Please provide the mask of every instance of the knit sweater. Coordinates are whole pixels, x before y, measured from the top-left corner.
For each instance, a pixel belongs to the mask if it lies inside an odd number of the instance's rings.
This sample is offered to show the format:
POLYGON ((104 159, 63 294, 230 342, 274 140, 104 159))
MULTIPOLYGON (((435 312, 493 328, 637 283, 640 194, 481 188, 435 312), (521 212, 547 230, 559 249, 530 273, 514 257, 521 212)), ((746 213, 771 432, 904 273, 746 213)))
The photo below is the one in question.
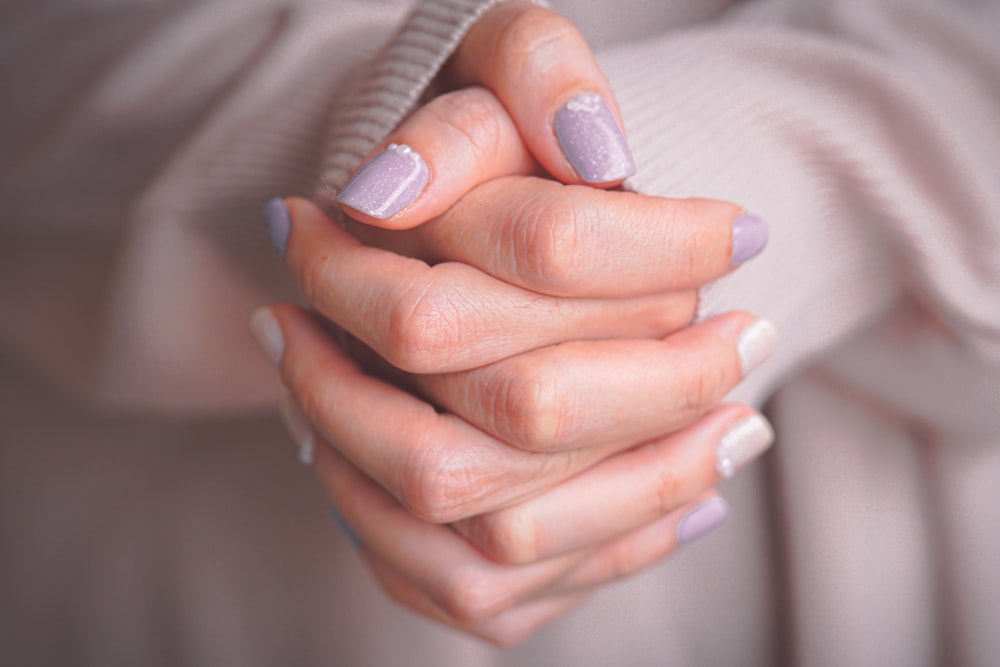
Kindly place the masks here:
MULTIPOLYGON (((127 586, 116 568, 59 565, 71 587, 57 588, 43 561, 0 555, 0 572, 17 572, 2 613, 44 637, 51 621, 40 611, 72 598, 59 627, 71 627, 76 664, 106 664, 115 651, 147 664, 163 650, 205 664, 304 663, 445 665, 618 664, 990 665, 999 660, 1000 563, 1000 411, 1000 158, 1000 12, 995 4, 968 2, 758 0, 754 2, 552 2, 582 26, 616 92, 639 171, 625 186, 654 195, 715 197, 736 201, 769 220, 773 236, 765 254, 701 292, 700 317, 739 307, 773 320, 781 334, 778 354, 734 392, 732 399, 768 405, 779 436, 775 453, 722 487, 735 508, 728 528, 643 575, 616 586, 517 650, 503 654, 428 625, 387 605, 345 544, 312 534, 323 530, 286 507, 294 540, 328 556, 304 562, 294 553, 257 561, 199 532, 190 508, 170 485, 128 489, 136 504, 160 507, 176 530, 167 544, 193 555, 165 561, 150 547, 135 547, 131 567, 188 593, 127 586), (198 587, 214 562, 274 577, 276 593, 253 592, 249 574, 198 587), (297 622, 276 628, 243 611, 267 599, 297 622), (145 630, 136 608, 166 615, 173 631, 145 630), (288 567, 305 574, 303 584, 278 578, 288 567), (336 629, 308 619, 338 618, 336 629)), ((215 470, 211 487, 231 488, 225 465, 212 463, 212 442, 254 441, 275 430, 247 433, 245 414, 271 402, 278 386, 243 331, 252 307, 292 293, 258 223, 260 205, 273 194, 305 194, 326 204, 369 150, 417 103, 469 26, 492 2, 436 0, 409 2, 253 2, 82 4, 71 10, 28 5, 6 10, 0 83, 7 91, 0 136, 0 195, 6 203, 0 233, 0 347, 4 354, 0 439, 34 445, 6 450, 3 542, 22 543, 47 519, 33 480, 78 460, 61 448, 74 445, 106 462, 87 471, 97 481, 110 475, 123 451, 94 443, 122 441, 215 470), (106 409, 217 418, 215 428, 90 411, 78 398, 106 409), (39 426, 53 420, 67 423, 64 432, 39 426)), ((243 499, 213 519, 253 543, 252 500, 243 499)), ((13 657, 60 664, 21 632, 0 638, 13 657)), ((110 511, 93 519, 117 536, 123 515, 110 511)), ((82 542, 104 564, 116 541, 82 542)), ((286 471, 276 484, 292 497, 303 480, 286 471)), ((115 497, 115 484, 95 482, 94 499, 115 497)), ((261 454, 249 457, 264 471, 271 460, 261 454)), ((51 496, 73 505, 62 486, 51 496)))

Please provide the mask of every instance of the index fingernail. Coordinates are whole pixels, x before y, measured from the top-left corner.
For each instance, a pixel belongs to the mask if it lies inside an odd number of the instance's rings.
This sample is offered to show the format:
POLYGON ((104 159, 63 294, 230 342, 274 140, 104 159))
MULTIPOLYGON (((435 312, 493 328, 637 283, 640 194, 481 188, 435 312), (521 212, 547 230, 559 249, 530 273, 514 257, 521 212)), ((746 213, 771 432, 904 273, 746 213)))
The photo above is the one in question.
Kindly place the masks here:
POLYGON ((366 165, 347 183, 338 196, 340 203, 379 219, 390 218, 415 201, 427 184, 430 174, 426 163, 418 153, 405 144, 390 144, 366 165))
POLYGON ((634 159, 616 118, 600 95, 593 93, 582 93, 570 99, 557 113, 554 122, 555 133, 563 152, 580 178, 589 183, 603 183, 623 180, 634 174, 636 170, 634 159))

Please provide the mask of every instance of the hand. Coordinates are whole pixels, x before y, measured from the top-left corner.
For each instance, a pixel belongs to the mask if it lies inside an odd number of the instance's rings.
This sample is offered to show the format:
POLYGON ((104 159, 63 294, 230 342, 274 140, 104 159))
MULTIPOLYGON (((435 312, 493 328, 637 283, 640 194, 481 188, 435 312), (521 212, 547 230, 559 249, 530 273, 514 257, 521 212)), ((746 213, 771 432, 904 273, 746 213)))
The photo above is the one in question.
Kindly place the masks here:
MULTIPOLYGON (((583 598, 594 587, 641 569, 718 524, 726 515, 725 503, 708 488, 769 446, 772 434, 763 418, 744 406, 721 406, 677 433, 610 455, 613 445, 596 452, 574 451, 525 453, 492 439, 450 414, 437 412, 425 402, 362 371, 338 345, 319 319, 295 306, 282 304, 260 312, 255 319, 265 347, 310 415, 307 419, 289 399, 282 408, 297 443, 315 452, 315 468, 335 508, 359 536, 362 555, 390 595, 416 612, 500 644, 515 643, 583 598), (603 454, 607 458, 572 478, 565 479, 603 454), (435 523, 454 520, 450 527, 435 523)), ((693 345, 699 344, 698 327, 719 326, 714 322, 684 330, 693 345)), ((690 351, 675 341, 679 357, 690 351)), ((725 318, 737 322, 746 316, 730 315, 725 318)))
MULTIPOLYGON (((619 575, 646 563, 641 554, 661 555, 674 544, 672 537, 645 552, 628 536, 650 522, 678 521, 663 515, 696 496, 718 479, 720 434, 736 424, 757 424, 736 464, 768 444, 767 432, 746 408, 724 407, 690 428, 717 429, 710 435, 662 435, 690 422, 714 404, 740 376, 736 342, 753 318, 736 314, 683 332, 692 338, 656 339, 687 324, 694 309, 694 288, 731 268, 735 206, 706 200, 678 202, 560 185, 522 174, 540 171, 513 121, 487 90, 469 89, 435 100, 398 129, 390 141, 420 146, 434 175, 412 203, 382 220, 351 211, 367 222, 400 228, 419 226, 429 211, 442 210, 435 220, 404 233, 353 227, 367 242, 430 260, 434 267, 373 248, 363 248, 301 201, 291 201, 294 232, 283 240, 292 267, 310 301, 399 367, 427 374, 396 378, 455 414, 438 415, 431 406, 358 371, 339 376, 317 350, 289 341, 281 361, 286 378, 314 422, 340 452, 319 448, 316 459, 325 483, 351 490, 350 474, 337 476, 323 464, 328 454, 344 469, 366 481, 348 459, 393 494, 394 511, 403 516, 398 500, 418 516, 452 524, 468 541, 447 530, 450 539, 477 545, 496 562, 471 549, 483 567, 504 569, 499 563, 563 562, 549 574, 574 583, 559 590, 566 593, 611 577, 605 566, 589 565, 590 578, 572 579, 565 568, 568 562, 607 562, 606 553, 635 556, 619 575), (535 392, 535 388, 571 386, 574 408, 535 392), (705 378, 688 354, 704 342, 705 378), (620 382, 620 401, 605 402, 609 380, 620 382), (344 388, 355 400, 355 410, 337 412, 344 388), (583 414, 583 422, 551 430, 569 414, 583 414), (669 376, 662 370, 691 361, 690 372, 669 376), (686 467, 667 452, 690 451, 686 467), (582 338, 650 338, 654 340, 578 341, 582 338), (528 456, 509 447, 511 443, 539 452, 528 456), (635 373, 624 372, 616 360, 630 361, 635 373), (641 466, 629 468, 641 451, 648 455, 641 466), (569 482, 558 483, 600 461, 604 461, 569 482), (585 516, 585 530, 565 531, 585 516), (510 409, 496 409, 499 396, 506 396, 510 409), (473 429, 454 416, 459 414, 486 431, 473 429), (651 445, 618 453, 648 439, 651 445), (691 400, 691 387, 705 395, 691 400), (676 399, 678 410, 662 409, 676 399), (473 188, 453 206, 449 201, 473 188), (384 404, 406 409, 376 410, 384 404), (365 395, 363 385, 380 391, 365 395)), ((447 610, 443 618, 489 636, 488 626, 535 628, 546 616, 528 609, 563 609, 553 586, 519 588, 523 595, 500 604, 478 605, 438 562, 443 543, 421 553, 391 556, 384 541, 366 534, 391 524, 375 512, 387 503, 364 504, 351 513, 334 494, 334 502, 361 531, 375 570, 389 590, 425 614, 431 612, 413 596, 414 589, 447 610)), ((282 305, 273 324, 283 339, 306 325, 282 305)), ((497 583, 524 572, 514 568, 489 575, 497 583)))

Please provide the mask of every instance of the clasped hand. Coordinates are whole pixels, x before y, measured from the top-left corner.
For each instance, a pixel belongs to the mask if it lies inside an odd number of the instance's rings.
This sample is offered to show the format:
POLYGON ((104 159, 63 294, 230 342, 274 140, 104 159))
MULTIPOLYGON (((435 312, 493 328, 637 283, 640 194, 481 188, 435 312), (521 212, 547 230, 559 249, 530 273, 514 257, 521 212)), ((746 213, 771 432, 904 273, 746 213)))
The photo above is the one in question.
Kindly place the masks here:
POLYGON ((360 552, 386 591, 405 607, 499 644, 515 643, 577 603, 594 587, 643 568, 722 521, 726 505, 711 487, 767 448, 773 437, 767 422, 748 405, 719 405, 726 394, 774 349, 773 326, 739 311, 693 324, 698 288, 735 269, 764 246, 767 225, 734 204, 706 199, 667 199, 614 190, 634 169, 611 91, 580 34, 562 16, 532 5, 505 3, 488 13, 467 36, 443 77, 452 91, 431 100, 385 139, 339 196, 350 219, 346 231, 304 198, 269 204, 269 231, 311 310, 280 303, 255 313, 254 332, 290 390, 283 412, 336 509, 360 539, 360 552))

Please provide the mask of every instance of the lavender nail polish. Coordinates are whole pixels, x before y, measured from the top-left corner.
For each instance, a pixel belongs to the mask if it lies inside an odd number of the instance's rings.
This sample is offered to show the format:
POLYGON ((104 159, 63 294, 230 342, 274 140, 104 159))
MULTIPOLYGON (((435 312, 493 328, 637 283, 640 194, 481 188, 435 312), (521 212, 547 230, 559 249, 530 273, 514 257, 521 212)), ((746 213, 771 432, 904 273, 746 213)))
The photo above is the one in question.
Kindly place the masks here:
POLYGON ((556 114, 554 124, 556 135, 563 152, 581 179, 590 183, 603 183, 623 180, 636 172, 635 162, 618 122, 604 100, 597 93, 581 93, 567 102, 556 114))
POLYGON ((281 257, 284 258, 291 225, 291 215, 283 198, 274 198, 267 203, 264 209, 264 215, 266 231, 273 245, 281 257))
POLYGON ((338 200, 343 204, 379 219, 388 219, 413 202, 423 190, 429 179, 429 170, 423 158, 414 150, 403 144, 390 144, 355 175, 340 192, 338 200))
POLYGON ((766 221, 756 215, 746 214, 735 220, 732 227, 733 241, 733 248, 731 265, 736 266, 758 255, 767 244, 769 237, 769 228, 766 221))
POLYGON ((338 511, 331 505, 327 507, 329 514, 342 533, 355 548, 361 548, 363 543, 360 537, 338 511))
POLYGON ((716 528, 723 523, 728 515, 728 505, 721 497, 713 497, 703 502, 686 513, 678 524, 677 531, 677 538, 678 544, 685 545, 695 541, 716 528))

